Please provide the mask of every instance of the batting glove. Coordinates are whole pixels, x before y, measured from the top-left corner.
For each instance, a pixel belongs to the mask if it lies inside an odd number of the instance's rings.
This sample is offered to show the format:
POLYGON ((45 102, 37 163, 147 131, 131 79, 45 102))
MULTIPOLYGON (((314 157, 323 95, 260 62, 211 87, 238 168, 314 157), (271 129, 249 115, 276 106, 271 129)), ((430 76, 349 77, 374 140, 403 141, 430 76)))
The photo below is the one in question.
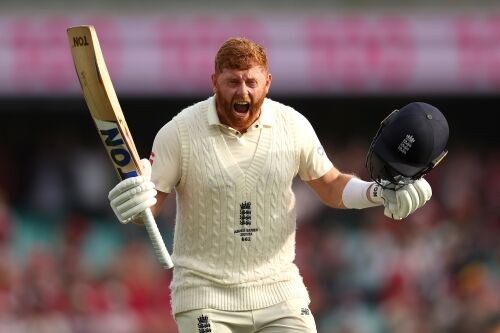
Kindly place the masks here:
POLYGON ((432 197, 432 190, 430 184, 424 179, 422 178, 415 181, 414 183, 406 185, 396 190, 388 188, 384 188, 378 184, 374 184, 370 191, 370 199, 374 202, 384 204, 384 215, 395 220, 400 220, 406 217, 425 204, 432 197))
POLYGON ((143 159, 141 162, 143 170, 143 175, 125 179, 118 183, 109 193, 108 197, 113 211, 121 223, 126 224, 133 220, 142 212, 148 208, 156 204, 156 199, 155 197, 157 193, 154 183, 150 181, 151 173, 151 165, 148 159, 143 159))

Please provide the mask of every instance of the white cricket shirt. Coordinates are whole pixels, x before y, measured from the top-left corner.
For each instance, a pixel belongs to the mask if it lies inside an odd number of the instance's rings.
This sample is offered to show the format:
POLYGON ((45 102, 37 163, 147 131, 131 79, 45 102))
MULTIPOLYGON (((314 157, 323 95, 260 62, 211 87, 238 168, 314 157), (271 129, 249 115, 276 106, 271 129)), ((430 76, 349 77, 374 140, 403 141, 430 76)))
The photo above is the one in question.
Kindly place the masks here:
POLYGON ((212 308, 237 311, 266 307, 288 299, 301 297, 308 298, 308 294, 294 261, 295 255, 295 232, 296 228, 295 199, 292 189, 293 178, 298 174, 302 180, 312 180, 322 176, 334 166, 326 155, 312 127, 306 118, 290 107, 268 99, 264 101, 260 117, 247 132, 242 135, 220 123, 215 106, 215 98, 211 97, 185 109, 159 131, 154 141, 152 155, 152 179, 158 190, 166 193, 176 190, 177 212, 172 259, 175 265, 171 286, 172 294, 172 308, 174 313, 199 308, 212 308))

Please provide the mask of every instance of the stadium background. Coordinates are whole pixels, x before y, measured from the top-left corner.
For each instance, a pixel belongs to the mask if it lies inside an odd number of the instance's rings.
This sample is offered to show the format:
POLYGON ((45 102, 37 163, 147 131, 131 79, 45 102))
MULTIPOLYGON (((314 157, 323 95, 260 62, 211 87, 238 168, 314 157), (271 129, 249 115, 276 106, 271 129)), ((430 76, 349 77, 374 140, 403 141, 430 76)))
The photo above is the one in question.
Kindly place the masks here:
MULTIPOLYGON (((377 3, 377 8, 370 1, 257 1, 241 4, 220 0, 209 4, 199 1, 112 1, 53 1, 0 2, 0 223, 0 333, 49 332, 176 332, 170 313, 168 287, 171 272, 163 272, 153 256, 144 231, 140 226, 122 226, 114 219, 106 198, 115 178, 84 103, 70 62, 64 28, 73 24, 95 24, 115 87, 142 157, 147 157, 156 131, 184 107, 208 96, 208 77, 214 49, 225 37, 249 31, 270 50, 270 64, 274 79, 269 97, 293 106, 309 118, 334 163, 343 171, 353 172, 365 179, 364 159, 369 143, 383 117, 394 109, 416 100, 430 103, 441 109, 450 123, 449 157, 427 178, 435 191, 430 203, 402 223, 386 220, 380 208, 358 211, 337 211, 324 207, 303 183, 295 183, 298 211, 297 260, 312 297, 311 307, 321 333, 441 333, 498 333, 500 329, 500 164, 498 126, 495 115, 500 105, 500 18, 495 1, 412 1, 405 4, 388 0, 377 3), (155 30, 146 26, 155 20, 176 23, 174 32, 163 39, 165 56, 171 48, 179 52, 171 63, 150 65, 159 45, 144 37, 155 30), (316 26, 307 44, 297 33, 306 21, 316 26), (379 51, 374 58, 367 55, 375 46, 379 51), (315 56, 306 59, 304 50, 315 56)), ((175 214, 174 200, 170 198, 157 221, 170 250, 175 214)))

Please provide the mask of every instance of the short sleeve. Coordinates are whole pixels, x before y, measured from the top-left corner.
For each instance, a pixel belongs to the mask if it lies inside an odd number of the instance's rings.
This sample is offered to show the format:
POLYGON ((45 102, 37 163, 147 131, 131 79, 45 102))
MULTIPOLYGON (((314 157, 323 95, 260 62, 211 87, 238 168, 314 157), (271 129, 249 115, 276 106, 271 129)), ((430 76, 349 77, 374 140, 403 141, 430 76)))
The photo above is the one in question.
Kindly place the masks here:
POLYGON ((308 120, 304 116, 297 112, 297 117, 296 117, 298 124, 296 124, 297 131, 296 132, 300 155, 300 161, 298 173, 301 179, 305 181, 308 181, 319 178, 326 174, 333 166, 333 164, 328 157, 320 142, 314 129, 308 120))
POLYGON ((159 130, 154 140, 150 160, 152 164, 152 170, 151 179, 155 185, 157 190, 167 193, 170 193, 178 183, 181 177, 181 151, 178 128, 175 121, 171 120, 159 130))

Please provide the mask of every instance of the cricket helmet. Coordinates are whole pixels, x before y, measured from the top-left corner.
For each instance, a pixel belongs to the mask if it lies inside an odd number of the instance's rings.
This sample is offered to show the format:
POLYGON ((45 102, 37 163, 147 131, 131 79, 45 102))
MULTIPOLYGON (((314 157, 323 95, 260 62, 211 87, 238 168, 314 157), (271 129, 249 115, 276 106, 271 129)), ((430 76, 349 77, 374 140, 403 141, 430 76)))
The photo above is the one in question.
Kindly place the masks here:
POLYGON ((378 183, 384 186, 389 184, 398 185, 409 184, 422 177, 434 168, 447 154, 446 146, 448 141, 449 131, 448 122, 442 113, 435 107, 429 104, 420 102, 413 102, 398 110, 394 111, 383 120, 370 146, 366 159, 366 167, 371 178, 378 183))

